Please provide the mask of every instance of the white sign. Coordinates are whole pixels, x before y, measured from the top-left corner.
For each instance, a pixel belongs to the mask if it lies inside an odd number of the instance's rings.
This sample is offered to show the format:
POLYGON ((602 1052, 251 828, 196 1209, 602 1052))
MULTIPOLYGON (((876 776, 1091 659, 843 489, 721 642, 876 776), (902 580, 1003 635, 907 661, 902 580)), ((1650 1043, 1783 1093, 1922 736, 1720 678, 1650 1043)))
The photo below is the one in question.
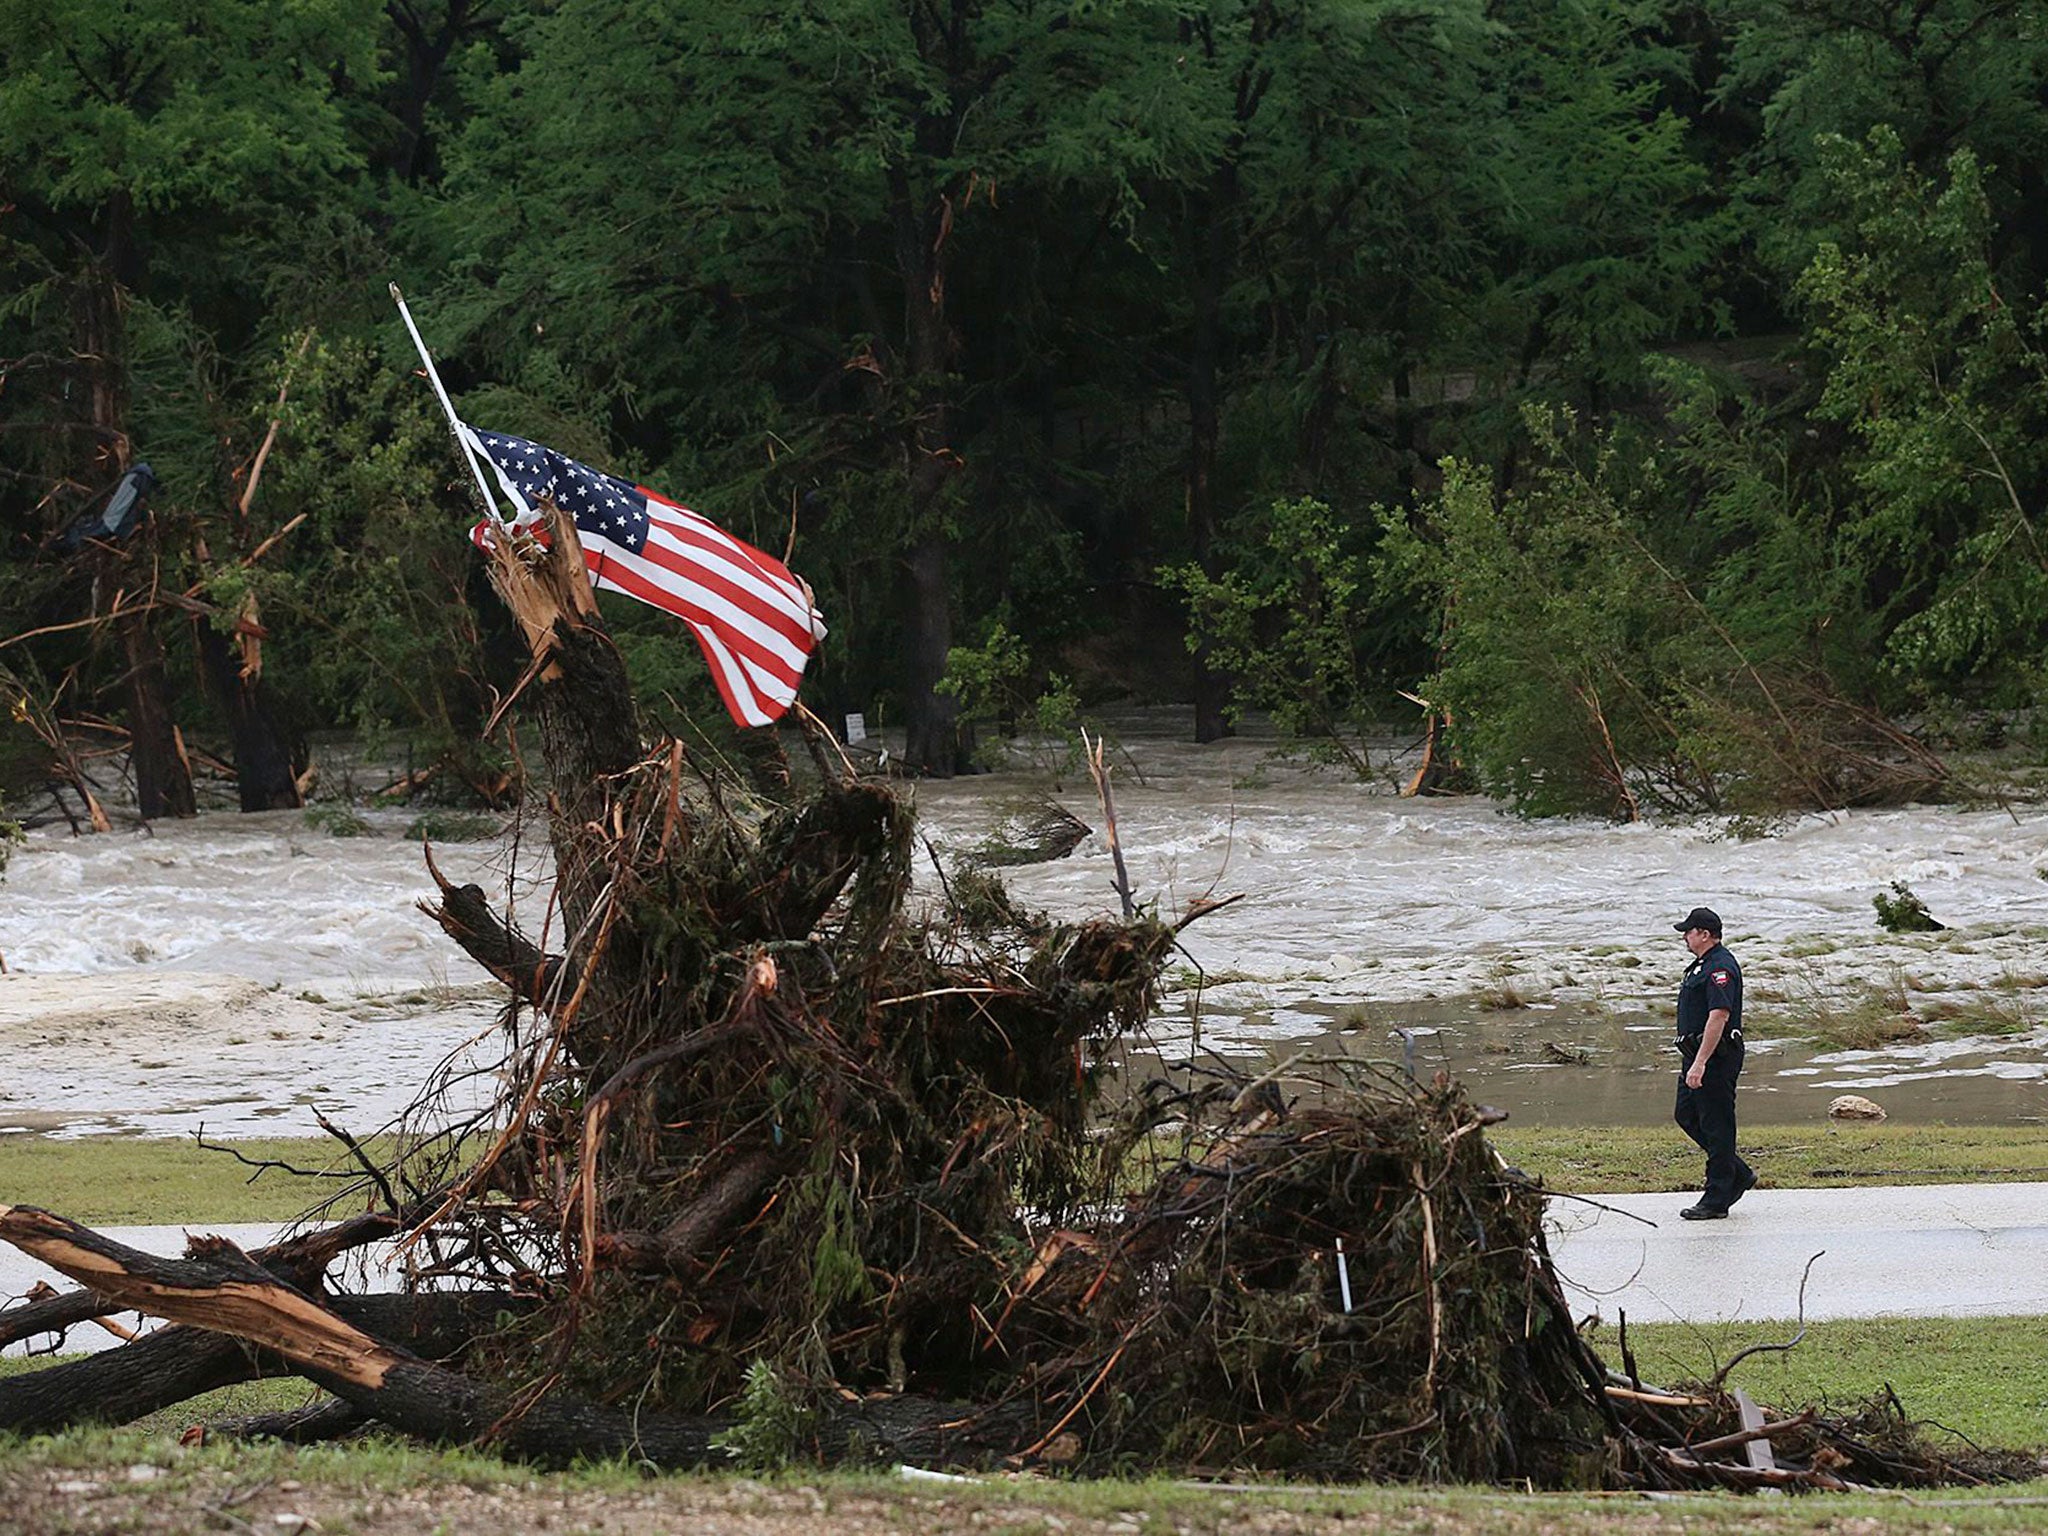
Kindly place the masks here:
POLYGON ((845 718, 845 739, 848 744, 856 744, 866 739, 867 734, 865 726, 864 713, 848 713, 845 718))

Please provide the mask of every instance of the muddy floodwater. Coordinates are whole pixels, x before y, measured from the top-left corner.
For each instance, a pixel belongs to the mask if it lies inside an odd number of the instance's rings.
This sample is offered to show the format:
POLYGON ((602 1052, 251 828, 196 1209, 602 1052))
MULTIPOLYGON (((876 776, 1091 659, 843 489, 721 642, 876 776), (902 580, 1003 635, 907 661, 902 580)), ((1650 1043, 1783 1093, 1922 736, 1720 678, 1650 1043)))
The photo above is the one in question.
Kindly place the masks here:
MULTIPOLYGON (((1463 1080, 1481 1103, 1507 1110, 1517 1125, 1662 1125, 1671 1118, 1677 1060, 1668 1023, 1643 1008, 1610 1009, 1546 1002, 1508 1011, 1466 1000, 1337 1007, 1303 1004, 1284 1044, 1230 1032, 1204 1041, 1200 1051, 1251 1070, 1301 1053, 1313 1062, 1339 1057, 1397 1064, 1424 1080, 1443 1070, 1463 1080)), ((1921 1123, 2048 1124, 2048 1075, 2044 1075, 2044 1041, 2037 1032, 2018 1037, 1954 1034, 1895 1043, 1878 1050, 1847 1050, 1751 1029, 1740 1090, 1742 1120, 1749 1125, 1823 1121, 1829 1101, 1848 1092, 1879 1100, 1894 1120, 1921 1123)), ((1188 1056, 1193 1040, 1181 1037, 1168 1051, 1135 1046, 1120 1057, 1126 1076, 1149 1075, 1188 1056)))
MULTIPOLYGON (((1534 1123, 1657 1123, 1669 1114, 1668 999, 1687 957, 1670 925, 1695 903, 1717 907, 1747 976, 1749 1055, 1742 1112, 1752 1121, 1804 1121, 1842 1091, 1877 1098, 1897 1120, 2030 1123, 2048 1115, 2048 808, 1920 807, 1807 816, 1746 841, 1712 821, 1616 826, 1589 820, 1526 823, 1479 798, 1409 801, 1376 784, 1273 760, 1270 741, 1185 744, 1177 711, 1116 721, 1119 830, 1139 897, 1171 916, 1202 896, 1244 898, 1188 928, 1173 983, 1132 1067, 1201 1050, 1245 1061, 1331 1050, 1458 1072, 1481 1098, 1534 1123), (1904 881, 1948 927, 1941 933, 1892 936, 1876 926, 1871 896, 1904 881), (1815 1045, 1812 1035, 1917 1027, 1918 1033, 1863 1051, 1815 1045)), ((445 1059, 469 1065, 449 1108, 487 1101, 500 1051, 494 991, 414 904, 432 891, 405 811, 368 812, 369 836, 334 838, 296 813, 221 813, 93 837, 38 827, 0 883, 0 1132, 68 1134, 316 1134, 315 1107, 361 1131, 386 1123, 445 1059)), ((1110 861, 1092 791, 1071 778, 1055 798, 1098 832, 1065 860, 1004 871, 1016 898, 1066 917, 1114 911, 1110 861)), ((927 833, 942 859, 964 854, 1048 779, 1019 770, 916 788, 927 833)), ((436 850, 449 878, 498 892, 538 931, 550 872, 542 849, 506 836, 436 850)))

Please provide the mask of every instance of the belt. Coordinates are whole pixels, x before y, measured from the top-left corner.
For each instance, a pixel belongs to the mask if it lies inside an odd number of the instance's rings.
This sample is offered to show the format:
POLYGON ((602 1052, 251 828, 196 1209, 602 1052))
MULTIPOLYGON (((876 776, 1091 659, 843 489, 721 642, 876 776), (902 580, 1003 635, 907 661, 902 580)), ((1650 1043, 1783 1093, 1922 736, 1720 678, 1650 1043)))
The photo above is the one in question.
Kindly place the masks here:
MULTIPOLYGON (((1681 1049, 1691 1046, 1697 1046, 1703 1039, 1703 1033, 1694 1035, 1678 1037, 1676 1044, 1681 1049)), ((1742 1029, 1738 1027, 1731 1029, 1725 1030, 1722 1038, 1724 1042, 1732 1040, 1739 1042, 1742 1038, 1742 1029)))

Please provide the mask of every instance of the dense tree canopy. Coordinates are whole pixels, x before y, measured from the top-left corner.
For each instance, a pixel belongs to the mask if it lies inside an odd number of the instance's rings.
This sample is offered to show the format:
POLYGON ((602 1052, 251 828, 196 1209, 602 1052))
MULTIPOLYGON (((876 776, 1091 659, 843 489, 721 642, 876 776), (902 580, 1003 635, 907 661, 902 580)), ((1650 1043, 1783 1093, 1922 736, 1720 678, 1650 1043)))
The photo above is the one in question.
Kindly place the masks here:
MULTIPOLYGON (((805 574, 833 631, 806 684, 814 707, 902 728, 910 766, 943 775, 970 763, 976 730, 1119 697, 1183 701, 1205 740, 1255 708, 1361 766, 1355 734, 1430 697, 1484 779, 1538 810, 1836 802, 1885 793, 1868 732, 2034 705, 2048 652, 2042 287, 2048 279, 2048 10, 2030 3, 1765 0, 569 0, 515 9, 487 0, 19 0, 0 15, 0 639, 8 712, 0 781, 29 790, 91 729, 131 743, 146 807, 175 813, 185 744, 238 760, 246 805, 292 803, 303 732, 331 726, 393 733, 476 789, 499 781, 482 726, 517 677, 516 643, 477 582, 465 483, 384 293, 394 278, 412 296, 465 414, 683 498, 805 574), (143 460, 157 477, 146 518, 119 538, 65 538, 143 460)), ((614 616, 651 708, 722 728, 690 639, 658 614, 614 616)))

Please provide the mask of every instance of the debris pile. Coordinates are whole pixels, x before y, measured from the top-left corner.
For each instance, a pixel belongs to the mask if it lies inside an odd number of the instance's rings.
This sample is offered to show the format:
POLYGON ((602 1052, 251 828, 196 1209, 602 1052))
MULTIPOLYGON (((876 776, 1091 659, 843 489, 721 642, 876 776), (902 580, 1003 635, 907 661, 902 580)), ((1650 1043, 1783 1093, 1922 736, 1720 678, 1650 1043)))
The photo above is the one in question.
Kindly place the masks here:
POLYGON ((433 916, 507 991, 508 1060, 499 1101, 483 1120, 406 1141, 388 1166, 363 1153, 362 1212, 254 1256, 204 1239, 182 1260, 153 1259, 32 1206, 0 1207, 0 1234, 85 1287, 0 1314, 0 1342, 132 1308, 181 1323, 86 1360, 0 1381, 0 1429, 130 1418, 257 1372, 300 1374, 333 1395, 308 1412, 236 1427, 240 1433, 335 1434, 366 1424, 545 1462, 626 1454, 655 1465, 878 1457, 932 1464, 1670 1487, 1738 1481, 1712 1453, 1731 1434, 1778 1441, 1777 1487, 1941 1477, 1956 1470, 1858 1424, 1801 1416, 1757 1436, 1740 1427, 1719 1387, 1688 1396, 1616 1381, 1574 1326, 1543 1241, 1541 1193, 1499 1162, 1484 1136, 1493 1118, 1444 1078, 1420 1086, 1395 1070, 1297 1059, 1256 1078, 1200 1067, 1105 1098, 1116 1041, 1143 1026, 1180 927, 1145 914, 1065 925, 1019 910, 985 870, 939 870, 934 900, 910 900, 923 848, 899 793, 858 773, 815 728, 807 775, 762 752, 741 772, 674 742, 643 748, 619 660, 593 616, 572 526, 557 518, 553 556, 492 558, 536 659, 527 684, 547 761, 555 898, 535 933, 437 872, 433 916), (363 1296, 336 1277, 343 1254, 381 1240, 406 1255, 414 1295, 363 1296))

